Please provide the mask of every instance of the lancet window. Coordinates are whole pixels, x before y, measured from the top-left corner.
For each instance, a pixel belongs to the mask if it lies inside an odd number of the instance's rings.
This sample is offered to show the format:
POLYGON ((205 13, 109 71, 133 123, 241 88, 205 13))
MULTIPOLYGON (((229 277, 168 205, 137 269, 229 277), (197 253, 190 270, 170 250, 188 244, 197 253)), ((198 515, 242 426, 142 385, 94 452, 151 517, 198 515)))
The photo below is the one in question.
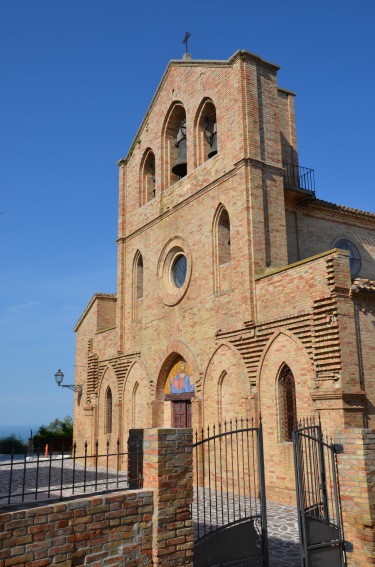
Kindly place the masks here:
POLYGON ((112 392, 110 387, 108 387, 106 391, 105 400, 105 434, 111 434, 112 432, 112 423, 113 419, 112 412, 112 392))
POLYGON ((142 163, 141 172, 141 195, 140 204, 142 205, 150 201, 155 198, 156 194, 156 182, 155 159, 155 155, 151 149, 147 149, 144 155, 142 163))
POLYGON ((133 321, 137 321, 139 317, 140 305, 141 300, 143 300, 144 288, 144 275, 143 256, 138 250, 134 258, 133 267, 133 321))
POLYGON ((280 430, 280 436, 282 441, 292 441, 292 436, 295 423, 297 419, 296 404, 295 382, 293 374, 288 366, 284 365, 281 370, 278 381, 279 393, 280 430))

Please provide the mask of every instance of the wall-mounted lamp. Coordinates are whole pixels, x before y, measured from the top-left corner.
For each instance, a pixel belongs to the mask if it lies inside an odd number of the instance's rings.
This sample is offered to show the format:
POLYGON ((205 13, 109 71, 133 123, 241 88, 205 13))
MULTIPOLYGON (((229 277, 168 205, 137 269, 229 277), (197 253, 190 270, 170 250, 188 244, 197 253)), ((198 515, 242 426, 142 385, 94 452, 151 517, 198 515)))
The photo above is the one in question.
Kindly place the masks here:
POLYGON ((55 373, 54 377, 56 382, 59 387, 68 388, 75 392, 78 392, 80 396, 82 393, 82 385, 63 385, 62 383, 64 378, 64 374, 60 369, 55 373))

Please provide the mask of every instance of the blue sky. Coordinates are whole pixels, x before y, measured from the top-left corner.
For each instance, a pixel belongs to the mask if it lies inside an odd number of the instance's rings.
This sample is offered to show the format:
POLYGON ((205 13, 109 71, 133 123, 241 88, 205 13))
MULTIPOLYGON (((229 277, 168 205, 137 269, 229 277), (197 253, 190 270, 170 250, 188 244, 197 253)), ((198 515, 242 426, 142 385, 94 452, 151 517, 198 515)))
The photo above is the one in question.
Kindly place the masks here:
POLYGON ((53 377, 58 368, 63 368, 66 383, 73 383, 75 337, 72 329, 94 292, 116 292, 116 259, 118 159, 125 156, 169 60, 180 59, 184 51, 182 40, 186 31, 193 33, 188 47, 194 59, 228 59, 237 49, 246 49, 281 66, 278 85, 296 92, 297 130, 301 165, 315 169, 317 197, 375 212, 375 195, 373 167, 375 121, 374 106, 374 31, 375 4, 372 0, 300 2, 260 1, 214 2, 128 2, 117 0, 1 0, 0 5, 0 83, 0 248, 1 266, 0 291, 0 425, 35 426, 72 413, 73 393, 67 389, 58 390, 53 377))

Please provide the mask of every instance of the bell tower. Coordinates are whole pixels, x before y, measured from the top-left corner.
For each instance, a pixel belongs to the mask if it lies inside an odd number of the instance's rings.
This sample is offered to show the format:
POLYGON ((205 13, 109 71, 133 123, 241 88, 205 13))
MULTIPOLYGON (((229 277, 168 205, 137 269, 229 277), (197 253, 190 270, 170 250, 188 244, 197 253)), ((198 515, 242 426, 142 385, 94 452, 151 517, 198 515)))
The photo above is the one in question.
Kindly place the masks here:
POLYGON ((126 158, 119 162, 120 170, 118 291, 118 326, 120 337, 120 350, 137 349, 146 338, 150 326, 157 328, 160 321, 170 329, 177 324, 176 314, 192 307, 200 312, 200 316, 191 326, 202 325, 201 317, 215 329, 234 321, 239 325, 256 317, 253 293, 255 277, 287 264, 287 248, 285 215, 283 159, 287 154, 297 160, 293 103, 293 94, 279 89, 277 83, 277 66, 245 51, 239 51, 227 61, 198 61, 186 56, 183 60, 170 62, 126 158), (192 263, 186 267, 191 275, 185 294, 183 284, 176 284, 174 270, 178 263, 168 264, 162 250, 175 238, 179 239, 180 264, 191 258, 192 263), (135 285, 134 260, 136 254, 142 256, 143 298, 130 291, 135 285), (166 300, 167 294, 182 298, 176 302, 166 300), (232 300, 227 303, 223 298, 229 294, 232 300))

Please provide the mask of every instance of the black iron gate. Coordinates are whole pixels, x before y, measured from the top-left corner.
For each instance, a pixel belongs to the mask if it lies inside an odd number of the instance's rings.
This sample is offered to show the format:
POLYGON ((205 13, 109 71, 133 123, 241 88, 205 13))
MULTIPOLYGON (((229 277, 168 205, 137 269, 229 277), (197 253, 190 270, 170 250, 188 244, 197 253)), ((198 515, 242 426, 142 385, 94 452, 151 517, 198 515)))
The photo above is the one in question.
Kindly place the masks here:
POLYGON ((194 567, 209 567, 230 566, 237 567, 257 565, 268 567, 268 552, 262 426, 255 427, 252 421, 240 419, 211 428, 196 434, 195 442, 193 446, 195 492, 192 513, 195 529, 194 567))
POLYGON ((299 423, 293 434, 293 441, 296 479, 297 505, 301 552, 301 567, 341 567, 345 566, 344 543, 341 518, 336 456, 337 452, 335 445, 323 439, 321 425, 308 420, 308 422, 299 423))

